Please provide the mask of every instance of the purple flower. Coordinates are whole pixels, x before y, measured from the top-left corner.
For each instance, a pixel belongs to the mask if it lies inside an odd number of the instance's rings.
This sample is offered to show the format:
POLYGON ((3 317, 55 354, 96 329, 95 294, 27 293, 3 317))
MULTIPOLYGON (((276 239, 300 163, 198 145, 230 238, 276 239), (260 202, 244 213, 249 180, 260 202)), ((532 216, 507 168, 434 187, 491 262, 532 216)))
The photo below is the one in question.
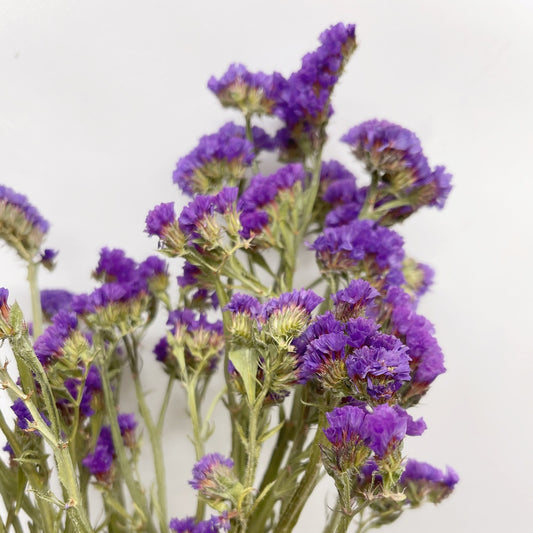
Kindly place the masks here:
POLYGON ((201 494, 208 496, 211 490, 217 486, 221 477, 233 477, 232 470, 234 464, 232 460, 223 456, 218 453, 204 455, 194 466, 192 471, 193 479, 188 482, 194 489, 200 491, 201 494))
POLYGON ((303 356, 310 342, 317 339, 322 335, 330 333, 344 333, 344 325, 336 320, 332 313, 329 311, 322 315, 318 316, 305 331, 302 335, 294 339, 293 343, 296 348, 296 352, 299 357, 303 356))
POLYGON ((18 427, 22 430, 28 429, 28 422, 33 422, 34 420, 28 408, 25 403, 21 398, 17 398, 14 402, 11 408, 17 418, 17 423, 18 427))
POLYGON ((120 249, 110 249, 106 247, 100 251, 100 256, 98 264, 94 272, 95 278, 103 281, 110 282, 114 281, 125 282, 130 281, 135 274, 136 264, 134 260, 126 256, 125 252, 120 249))
POLYGON ((175 518, 171 520, 168 527, 176 533, 196 533, 196 522, 194 517, 188 517, 183 519, 179 519, 175 518))
POLYGON ((409 205, 392 211, 387 216, 387 221, 401 220, 423 205, 443 207, 451 188, 451 175, 445 172, 444 167, 440 166, 432 171, 424 154, 418 137, 412 132, 388 121, 370 120, 352 128, 341 140, 349 144, 356 157, 364 161, 369 170, 379 173, 386 191, 383 201, 387 201, 387 194, 392 195, 391 199, 401 193, 402 199, 409 195, 409 205))
POLYGON ((404 485, 411 481, 426 481, 437 484, 444 484, 452 490, 459 480, 459 476, 457 474, 451 467, 447 467, 446 472, 440 470, 427 463, 417 461, 413 459, 409 459, 407 463, 403 474, 400 481, 404 485))
POLYGON ((407 422, 405 418, 397 413, 393 408, 386 404, 375 406, 372 412, 365 417, 364 424, 364 430, 366 437, 366 443, 378 457, 382 457, 395 449, 399 442, 403 440, 406 434, 407 426, 407 422))
POLYGON ((160 277, 168 277, 168 266, 166 261, 157 256, 150 256, 138 265, 138 275, 142 278, 148 280, 160 277))
POLYGON ((293 142, 306 150, 313 147, 317 141, 320 145, 324 140, 320 134, 320 127, 326 122, 333 111, 329 102, 331 93, 346 62, 355 48, 355 25, 337 24, 324 31, 320 36, 321 47, 303 57, 301 69, 294 73, 286 80, 280 76, 277 81, 277 93, 274 113, 282 119, 287 125, 287 133, 285 137, 286 148, 293 142))
POLYGON ((54 316, 53 322, 35 342, 34 347, 35 353, 42 365, 45 367, 52 363, 53 360, 63 356, 63 348, 66 341, 74 330, 75 331, 78 325, 78 321, 75 313, 70 313, 66 311, 61 311, 54 316))
POLYGON ((270 176, 264 176, 258 175, 252 178, 248 187, 241 196, 238 203, 239 210, 246 212, 254 211, 274 202, 281 191, 287 190, 291 190, 298 181, 303 185, 306 177, 306 172, 301 164, 291 164, 283 167, 270 176))
POLYGON ((241 64, 232 64, 221 78, 217 80, 214 76, 210 78, 208 84, 208 88, 215 93, 224 106, 233 107, 237 107, 247 114, 257 113, 255 114, 269 113, 274 105, 276 77, 277 75, 267 75, 261 72, 255 73, 249 72, 245 66, 241 64))
POLYGON ((168 203, 161 203, 149 212, 146 218, 146 226, 145 230, 150 236, 155 235, 162 239, 165 238, 169 227, 175 223, 176 219, 174 208, 174 202, 170 202, 168 203))
POLYGON ((29 203, 27 197, 14 191, 6 186, 0 185, 0 235, 4 235, 16 240, 32 258, 38 252, 44 238, 49 228, 49 223, 43 218, 35 207, 29 203))
POLYGON ((93 453, 89 454, 82 460, 82 464, 101 482, 109 482, 110 480, 109 475, 111 471, 115 454, 110 426, 103 426, 101 430, 93 453))
POLYGON ((243 212, 240 216, 240 221, 242 228, 239 233, 243 239, 250 239, 257 235, 259 235, 268 224, 269 220, 268 214, 264 211, 253 211, 249 212, 243 212))
POLYGON ((261 303, 255 297, 241 293, 235 293, 229 302, 223 309, 225 311, 229 311, 234 314, 246 314, 254 318, 258 317, 262 309, 261 303))
POLYGON ((46 317, 50 319, 60 311, 72 311, 72 303, 74 296, 72 293, 66 290, 56 289, 45 289, 40 292, 40 298, 42 310, 46 317))
POLYGON ((320 336, 309 344, 301 360, 301 365, 299 368, 299 373, 301 381, 305 382, 314 377, 318 377, 319 381, 325 379, 331 372, 332 364, 336 361, 344 361, 345 356, 346 336, 342 333, 327 333, 320 336))
POLYGON ((322 268, 329 271, 343 273, 347 270, 352 271, 359 271, 374 279, 387 275, 389 282, 403 283, 403 276, 401 269, 404 255, 403 246, 403 240, 400 235, 389 229, 378 225, 369 220, 357 220, 349 224, 333 228, 328 228, 309 246, 316 251, 317 258, 322 268), (364 269, 361 261, 365 260, 364 269))
POLYGON ((262 310, 262 320, 266 322, 273 314, 277 313, 281 314, 296 308, 306 313, 309 317, 313 311, 324 299, 312 291, 303 289, 297 290, 296 289, 289 293, 284 293, 277 298, 274 298, 265 303, 262 310))
POLYGON ((367 413, 362 409, 355 406, 347 405, 342 407, 336 408, 331 412, 326 414, 329 427, 322 430, 326 437, 335 447, 341 447, 345 445, 349 442, 361 442, 365 437, 363 430, 363 424, 367 413))
POLYGON ((232 123, 226 123, 217 133, 205 136, 201 138, 197 147, 186 156, 180 159, 173 174, 173 181, 178 184, 185 193, 191 196, 195 194, 204 194, 218 191, 227 184, 240 181, 244 176, 245 169, 251 165, 255 156, 253 145, 244 137, 242 128, 232 123))
POLYGON ((355 317, 364 313, 366 308, 370 308, 375 307, 375 299, 379 296, 379 292, 366 281, 361 279, 351 281, 347 288, 343 289, 332 295, 332 299, 335 306, 335 314, 338 319, 345 321, 350 317, 355 317))

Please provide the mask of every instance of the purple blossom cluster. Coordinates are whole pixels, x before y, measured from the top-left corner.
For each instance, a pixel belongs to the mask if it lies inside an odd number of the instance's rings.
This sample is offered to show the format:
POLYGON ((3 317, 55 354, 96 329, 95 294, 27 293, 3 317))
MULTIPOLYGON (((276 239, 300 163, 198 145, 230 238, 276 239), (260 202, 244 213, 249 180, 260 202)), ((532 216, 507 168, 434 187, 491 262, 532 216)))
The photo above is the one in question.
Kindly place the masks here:
POLYGON ((379 403, 390 400, 403 384, 411 379, 407 347, 396 337, 378 332, 379 327, 373 320, 363 317, 349 318, 347 322, 337 321, 330 312, 317 318, 296 345, 300 350, 299 376, 303 383, 313 380, 341 397, 353 396, 374 403, 379 403))
MULTIPOLYGON (((184 348, 185 362, 188 368, 194 370, 200 368, 206 374, 211 373, 216 367, 224 346, 224 333, 222 321, 209 322, 206 315, 201 313, 197 316, 191 309, 184 309, 177 309, 169 313, 167 323, 170 333, 177 344, 184 348)), ((166 371, 172 375, 181 376, 178 362, 173 353, 173 349, 166 336, 159 340, 153 351, 157 360, 163 363, 166 371)))
POLYGON ((61 289, 45 289, 40 291, 40 297, 41 307, 44 315, 50 320, 58 313, 61 311, 72 312, 72 302, 74 298, 74 294, 69 291, 61 289))
POLYGON ((194 517, 188 517, 184 519, 179 519, 175 518, 170 521, 169 528, 176 533, 219 533, 222 531, 230 531, 230 522, 227 514, 223 514, 219 516, 212 515, 210 519, 197 522, 194 517))
POLYGON ((404 206, 393 212, 390 217, 404 218, 418 208, 424 205, 443 207, 451 189, 451 175, 447 173, 443 166, 438 166, 432 171, 424 154, 418 137, 411 131, 384 120, 369 120, 352 128, 340 139, 349 145, 357 158, 362 160, 371 172, 377 172, 381 180, 381 187, 385 192, 384 197, 376 205, 384 203, 391 199, 390 195, 410 198, 409 202, 404 206))
POLYGON ((149 295, 151 282, 159 278, 163 278, 166 284, 167 268, 165 261, 153 255, 138 265, 133 259, 128 258, 122 250, 105 248, 101 250, 99 263, 95 271, 95 277, 103 281, 102 285, 89 294, 76 295, 72 301, 72 309, 78 314, 82 315, 96 313, 100 310, 114 304, 123 304, 127 306, 130 302, 141 299, 149 295))
MULTIPOLYGON (((16 192, 12 189, 0 184, 0 239, 4 240, 15 249, 20 256, 25 260, 33 260, 34 256, 38 254, 45 236, 49 228, 49 223, 45 220, 34 206, 30 204, 26 196, 16 192)), ((51 267, 51 261, 46 261, 45 265, 51 267)), ((48 254, 53 253, 49 249, 48 254)))
POLYGON ((208 87, 219 99, 223 106, 239 108, 243 113, 249 115, 256 114, 271 113, 276 101, 277 89, 277 83, 280 78, 279 74, 268 75, 261 72, 253 73, 248 70, 244 65, 236 63, 231 65, 221 78, 217 79, 213 76, 208 80, 208 87))
POLYGON ((178 286, 187 294, 194 290, 195 291, 190 297, 188 304, 189 307, 200 310, 211 307, 215 309, 219 308, 219 303, 217 295, 211 280, 207 276, 203 275, 202 270, 197 266, 186 261, 183 267, 183 274, 177 277, 178 286))
MULTIPOLYGON (((12 221, 13 214, 8 211, 12 210, 17 211, 22 215, 29 225, 39 230, 42 234, 46 234, 49 228, 49 223, 45 220, 34 206, 30 204, 26 196, 16 192, 12 189, 6 186, 0 185, 0 220, 2 225, 9 221, 12 221)), ((15 228, 9 228, 9 231, 15 228)), ((1 231, 5 231, 3 227, 1 231)))
POLYGON ((78 320, 75 313, 66 311, 61 311, 54 316, 52 325, 47 328, 39 338, 35 341, 34 350, 37 357, 41 363, 45 368, 52 364, 54 360, 59 359, 63 356, 65 343, 78 326, 78 320))
MULTIPOLYGON (((99 482, 105 485, 111 485, 114 478, 114 468, 115 450, 110 426, 102 426, 95 448, 93 453, 88 454, 81 462, 96 478, 99 482)), ((125 445, 130 447, 135 443, 134 432, 137 425, 133 414, 121 413, 117 419, 121 434, 125 445)))
MULTIPOLYGON (((254 145, 245 138, 245 129, 230 122, 221 127, 217 133, 203 136, 194 150, 179 160, 173 175, 173 180, 187 195, 203 194, 215 192, 227 185, 233 185, 239 182, 244 176, 244 172, 252 163, 255 157, 254 145)), ((256 129, 256 141, 271 146, 261 129, 256 129)))
POLYGON ((398 287, 391 287, 385 297, 391 324, 390 328, 393 334, 399 337, 409 347, 410 363, 412 376, 412 380, 408 388, 404 393, 405 398, 417 399, 426 392, 431 382, 439 375, 446 371, 443 362, 444 358, 440 347, 434 335, 434 328, 430 321, 415 312, 415 304, 408 294, 398 287))
POLYGON ((204 455, 194 466, 192 472, 193 478, 188 483, 196 490, 207 496, 211 490, 216 489, 217 482, 217 478, 224 477, 232 477, 231 471, 234 465, 233 460, 225 457, 218 453, 204 455))
POLYGON ((396 409, 385 404, 377 406, 370 412, 356 406, 348 405, 336 408, 331 412, 326 414, 329 427, 323 430, 328 441, 336 448, 341 448, 361 444, 370 449, 376 456, 381 457, 389 453, 403 440, 407 433, 407 416, 396 409))
POLYGON ((427 463, 418 461, 413 459, 409 459, 406 465, 400 481, 405 485, 411 481, 424 481, 435 484, 441 484, 445 485, 451 489, 455 486, 459 479, 457 474, 451 467, 447 467, 446 472, 440 470, 427 463))
MULTIPOLYGON (((81 416, 86 418, 90 417, 95 413, 94 406, 95 397, 102 392, 102 385, 100 373, 96 365, 92 365, 88 370, 81 395, 81 400, 79 406, 79 411, 81 416)), ((64 381, 65 387, 72 399, 76 402, 80 393, 81 380, 77 378, 69 378, 64 381)), ((58 399, 57 406, 63 413, 67 419, 71 417, 73 405, 68 399, 58 399)))
POLYGON ((322 271, 341 274, 348 271, 369 279, 377 280, 386 278, 387 283, 393 285, 401 285, 404 281, 402 270, 402 262, 404 257, 403 240, 401 236, 392 230, 379 225, 369 220, 357 220, 345 225, 326 229, 309 247, 315 250, 318 262, 322 271))
POLYGON ((268 176, 258 175, 252 178, 248 187, 240 197, 238 203, 239 210, 246 213, 260 209, 274 202, 282 191, 291 191, 296 183, 300 183, 303 189, 306 177, 306 172, 301 164, 291 164, 282 167, 274 173, 268 176))
POLYGON ((279 78, 274 113, 285 122, 287 128, 278 133, 278 140, 288 148, 293 141, 304 150, 314 147, 316 141, 323 143, 323 139, 312 139, 316 136, 320 136, 320 129, 327 121, 333 111, 330 102, 331 93, 342 71, 345 64, 355 49, 355 25, 345 25, 340 23, 327 29, 320 35, 319 40, 321 44, 318 49, 303 56, 301 68, 287 79, 279 78))
POLYGON ((356 177, 347 169, 337 161, 332 160, 322 163, 321 172, 321 191, 320 198, 322 203, 326 206, 327 210, 324 223, 325 227, 334 227, 347 224, 358 218, 365 201, 368 187, 359 187, 356 182, 356 177))

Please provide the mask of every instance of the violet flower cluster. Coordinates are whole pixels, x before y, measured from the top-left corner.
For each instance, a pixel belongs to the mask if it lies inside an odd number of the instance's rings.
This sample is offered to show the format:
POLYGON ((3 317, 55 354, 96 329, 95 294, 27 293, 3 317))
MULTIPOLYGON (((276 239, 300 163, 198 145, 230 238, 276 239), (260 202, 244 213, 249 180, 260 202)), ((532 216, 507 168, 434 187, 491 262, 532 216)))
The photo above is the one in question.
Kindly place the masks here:
POLYGON ((154 254, 139 262, 119 248, 103 247, 93 272, 94 288, 82 295, 63 288, 38 290, 37 267, 53 267, 55 252, 41 248, 50 226, 25 197, 0 185, 0 237, 27 263, 32 305, 32 324, 26 323, 21 310, 5 288, 0 288, 0 341, 8 342, 17 364, 18 380, 12 378, 7 366, 0 367, 0 380, 12 397, 12 424, 0 417, 9 463, 0 462, 0 491, 9 517, 2 530, 23 531, 22 520, 31 532, 145 531, 149 533, 292 532, 325 470, 337 492, 323 531, 345 533, 355 520, 359 532, 395 521, 403 512, 427 502, 438 503, 451 494, 459 478, 450 466, 444 471, 404 455, 404 439, 422 435, 428 426, 415 409, 445 367, 433 324, 418 312, 418 303, 433 282, 433 269, 407 256, 402 235, 393 227, 424 206, 443 208, 451 188, 451 176, 443 166, 431 167, 415 133, 386 120, 369 120, 354 126, 341 139, 365 168, 362 176, 335 160, 323 161, 334 89, 356 47, 355 25, 339 23, 321 33, 317 49, 305 55, 298 70, 290 74, 253 72, 236 62, 219 78, 211 77, 207 85, 223 105, 240 111, 242 117, 201 138, 195 148, 178 160, 172 179, 188 202, 180 210, 178 199, 165 199, 147 213, 145 230, 168 261, 154 254), (177 387, 177 407, 190 417, 190 436, 171 448, 179 453, 190 445, 196 457, 188 487, 196 493, 196 509, 180 512, 178 501, 169 502, 165 479, 173 475, 164 459, 168 412, 177 387), (143 369, 154 359, 165 382, 158 412, 146 401, 143 369), (213 416, 221 404, 227 408, 230 439, 212 452, 213 416), (146 479, 139 468, 141 432, 150 449, 154 479, 146 479), (135 414, 126 412, 124 386, 135 393, 135 414), (88 513, 94 497, 101 498, 102 514, 88 513), (263 165, 264 151, 270 151, 268 165, 263 165), (150 328, 160 328, 154 337, 146 335, 150 328), (29 487, 24 495, 12 487, 29 487))

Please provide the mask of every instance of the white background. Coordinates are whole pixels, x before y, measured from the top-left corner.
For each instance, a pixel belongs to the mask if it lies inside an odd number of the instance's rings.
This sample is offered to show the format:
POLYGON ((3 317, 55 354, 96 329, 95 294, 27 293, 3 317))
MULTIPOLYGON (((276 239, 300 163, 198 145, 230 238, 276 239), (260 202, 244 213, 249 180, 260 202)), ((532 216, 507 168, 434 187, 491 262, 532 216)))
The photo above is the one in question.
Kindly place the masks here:
MULTIPOLYGON (((102 246, 121 247, 140 261, 156 247, 143 233, 145 213, 162 201, 184 201, 170 179, 176 160, 194 147, 200 135, 211 132, 236 115, 222 109, 205 85, 211 73, 220 76, 231 62, 241 61, 254 70, 290 72, 298 68, 301 56, 316 47, 319 32, 337 21, 356 23, 359 47, 335 93, 328 154, 352 165, 347 149, 336 140, 352 126, 371 117, 386 118, 416 131, 432 164, 445 164, 454 175, 454 188, 445 211, 423 211, 401 226, 408 253, 436 267, 436 282, 421 309, 435 323, 449 372, 438 379, 418 410, 429 426, 425 435, 407 444, 411 455, 439 466, 453 465, 462 478, 453 496, 440 505, 407 512, 388 532, 530 532, 533 495, 531 385, 533 352, 531 339, 533 254, 529 205, 533 194, 532 158, 533 90, 533 2, 526 0, 419 0, 239 1, 51 1, 1 0, 0 11, 0 182, 26 194, 52 224, 47 246, 61 250, 56 272, 41 274, 41 287, 84 291, 93 287, 89 276, 102 246)), ((182 517, 193 512, 193 493, 186 485, 193 459, 181 394, 176 393, 168 422, 167 461, 171 515, 182 517)), ((9 249, 0 248, 0 286, 6 286, 29 313, 29 302, 22 266, 9 249)), ((319 492, 304 513, 299 531, 320 531, 326 500, 319 492)), ((165 378, 147 354, 145 381, 156 400, 165 378)), ((210 449, 226 453, 229 447, 223 430, 210 442, 210 449)))

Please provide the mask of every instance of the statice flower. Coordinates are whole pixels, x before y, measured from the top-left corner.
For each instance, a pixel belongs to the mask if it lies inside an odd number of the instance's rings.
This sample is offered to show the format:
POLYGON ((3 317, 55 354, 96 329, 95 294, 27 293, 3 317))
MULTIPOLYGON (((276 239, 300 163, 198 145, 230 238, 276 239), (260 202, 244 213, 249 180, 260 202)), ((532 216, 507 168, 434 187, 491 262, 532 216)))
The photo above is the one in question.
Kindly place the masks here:
POLYGON ((404 256, 402 236, 393 231, 376 224, 369 220, 357 220, 349 224, 333 228, 326 228, 322 234, 311 244, 310 248, 316 251, 317 260, 322 271, 341 274, 351 272, 360 277, 376 280, 385 280, 392 285, 401 285, 404 281, 403 274, 401 269, 404 256))
MULTIPOLYGON (((101 377, 97 366, 91 365, 88 371, 80 401, 79 410, 81 416, 87 418, 92 416, 95 412, 95 406, 101 407, 102 387, 101 377)), ((64 383, 65 387, 74 401, 77 401, 81 384, 81 380, 76 378, 67 378, 64 383)), ((73 415, 73 406, 71 402, 65 399, 60 399, 57 403, 58 408, 62 411, 67 420, 71 419, 73 415)))
POLYGON ((334 303, 335 315, 338 320, 345 322, 350 318, 372 314, 372 310, 376 305, 376 300, 381 294, 366 281, 362 279, 357 279, 351 281, 347 287, 335 293, 331 297, 334 303))
POLYGON ((229 520, 224 515, 217 516, 211 516, 210 519, 197 522, 194 517, 188 517, 184 519, 172 519, 169 524, 169 528, 176 533, 219 533, 222 531, 229 531, 230 527, 229 520))
POLYGON ((0 340, 6 337, 11 336, 14 332, 13 328, 9 325, 10 317, 10 308, 8 304, 7 300, 9 296, 9 292, 7 288, 0 287, 0 340))
MULTIPOLYGON (((93 453, 87 455, 81 462, 97 480, 104 485, 111 486, 114 479, 114 460, 116 455, 110 426, 103 426, 101 430, 93 453)), ((133 433, 135 429, 136 425, 133 414, 120 413, 117 419, 122 437, 125 445, 129 447, 133 446, 135 441, 133 433)))
POLYGON ((304 56, 300 70, 294 73, 286 80, 279 80, 277 100, 274 112, 285 122, 286 127, 278 137, 285 147, 286 151, 290 151, 292 142, 306 154, 323 144, 324 140, 323 126, 333 112, 330 102, 331 93, 347 61, 355 49, 355 25, 346 25, 339 23, 323 32, 319 38, 321 44, 318 49, 304 56))
POLYGON ((177 277, 178 286, 182 289, 184 295, 189 296, 188 307, 194 308, 199 310, 203 310, 211 307, 217 309, 219 304, 214 285, 210 276, 204 274, 202 270, 197 266, 185 261, 183 268, 183 274, 177 277), (196 291, 191 295, 189 294, 193 291, 196 291))
POLYGON ((72 303, 74 296, 74 294, 66 290, 58 289, 45 289, 40 291, 40 298, 42 310, 45 317, 50 320, 60 311, 65 311, 69 312, 72 311, 72 303))
POLYGON ((226 500, 236 503, 243 490, 242 486, 238 481, 233 471, 234 464, 232 459, 226 458, 218 453, 204 455, 194 466, 192 472, 193 477, 188 483, 204 498, 211 502, 218 503, 226 500))
POLYGON ((0 238, 4 240, 17 251, 18 254, 25 260, 33 260, 35 256, 39 253, 42 243, 49 228, 49 223, 45 220, 34 206, 30 204, 26 196, 18 193, 8 187, 0 185, 0 238))
POLYGON ((405 281, 404 289, 411 294, 412 294, 415 299, 418 299, 428 291, 433 282, 435 271, 428 265, 414 261, 413 259, 407 258, 404 261, 402 270, 404 275, 405 281))
POLYGON ((418 137, 411 131, 384 120, 370 120, 354 127, 342 137, 343 141, 349 144, 355 156, 363 161, 371 172, 376 173, 381 181, 383 194, 381 199, 387 202, 388 196, 407 199, 404 206, 390 212, 386 221, 390 223, 396 219, 401 220, 423 205, 443 207, 451 188, 451 177, 441 165, 432 171, 424 154, 418 137))
POLYGON ((414 507, 420 505, 426 499, 434 503, 438 503, 448 496, 453 490, 459 480, 459 476, 451 467, 447 467, 446 472, 440 470, 427 463, 409 459, 400 480, 400 484, 406 489, 406 494, 409 504, 414 507))
POLYGON ((242 128, 230 122, 224 125, 217 133, 205 136, 201 138, 197 147, 186 156, 180 159, 173 174, 173 181, 181 188, 183 192, 189 195, 214 193, 218 191, 226 185, 237 185, 244 177, 245 171, 252 163, 255 157, 254 146, 244 137, 242 128))
POLYGON ((178 309, 170 312, 167 324, 170 328, 169 335, 161 339, 153 350, 157 360, 163 363, 166 371, 178 378, 182 377, 182 370, 179 366, 179 361, 175 354, 175 350, 184 350, 185 364, 188 370, 197 371, 199 370, 205 374, 213 372, 221 355, 224 345, 223 325, 221 321, 211 323, 204 314, 195 315, 191 309, 178 309), (173 343, 168 343, 170 338, 173 343))
POLYGON ((399 287, 390 287, 385 299, 390 314, 391 332, 400 338, 409 349, 410 362, 412 378, 410 385, 403 393, 405 403, 416 403, 427 390, 432 381, 439 375, 445 372, 442 350, 434 336, 434 328, 430 321, 415 312, 414 305, 409 295, 399 287))
POLYGON ((243 64, 232 64, 220 79, 217 80, 214 76, 209 79, 208 88, 217 95, 223 106, 228 107, 235 107, 239 109, 246 115, 271 113, 275 103, 276 91, 276 83, 279 78, 279 74, 268 75, 261 72, 251 73, 243 64))
POLYGON ((52 364, 54 360, 62 358, 65 352, 65 344, 69 338, 78 326, 78 320, 75 313, 70 313, 66 311, 61 311, 54 316, 53 322, 35 342, 34 347, 35 354, 43 366, 47 367, 52 364))

